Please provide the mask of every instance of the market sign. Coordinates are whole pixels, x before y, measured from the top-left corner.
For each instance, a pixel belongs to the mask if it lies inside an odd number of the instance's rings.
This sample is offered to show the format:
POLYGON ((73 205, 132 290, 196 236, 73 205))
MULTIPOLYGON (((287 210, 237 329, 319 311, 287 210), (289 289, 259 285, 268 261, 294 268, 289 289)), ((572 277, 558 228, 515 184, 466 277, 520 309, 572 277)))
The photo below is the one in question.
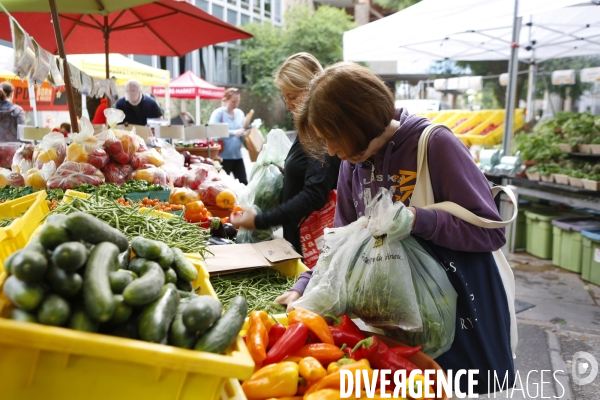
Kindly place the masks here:
POLYGON ((581 82, 588 83, 599 82, 600 80, 600 67, 595 67, 593 68, 585 68, 580 71, 580 78, 581 82))
POLYGON ((552 72, 552 85, 574 85, 576 79, 575 74, 575 70, 558 70, 552 72))
MULTIPOLYGON (((197 97, 204 98, 216 98, 222 97, 223 93, 222 89, 199 88, 195 87, 169 87, 169 93, 170 97, 175 98, 190 98, 192 99, 197 97)), ((152 86, 152 92, 155 96, 160 97, 164 97, 166 91, 164 87, 156 86, 152 86)))
MULTIPOLYGON (((36 97, 36 103, 37 111, 68 111, 67 98, 64 92, 64 87, 55 88, 45 81, 41 87, 34 86, 36 97)), ((0 78, 0 82, 7 81, 11 83, 15 88, 13 96, 13 103, 19 105, 26 111, 34 111, 30 104, 29 90, 26 82, 16 79, 10 79, 0 78)))

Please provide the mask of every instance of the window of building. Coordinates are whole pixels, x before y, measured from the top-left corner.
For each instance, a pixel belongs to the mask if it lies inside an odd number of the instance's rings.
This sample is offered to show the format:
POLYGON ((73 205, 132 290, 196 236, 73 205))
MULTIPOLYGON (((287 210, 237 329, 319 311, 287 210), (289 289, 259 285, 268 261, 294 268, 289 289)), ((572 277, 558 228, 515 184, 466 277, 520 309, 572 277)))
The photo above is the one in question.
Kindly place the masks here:
POLYGON ((134 61, 139 62, 146 65, 151 66, 152 66, 152 56, 150 55, 134 55, 133 57, 134 61))
POLYGON ((206 0, 195 0, 195 5, 199 8, 205 11, 206 12, 208 12, 208 1, 206 0))
POLYGON ((227 12, 227 21, 228 23, 233 25, 237 25, 237 12, 234 10, 228 9, 227 12))
POLYGON ((241 16, 241 24, 242 26, 248 23, 250 23, 250 18, 249 16, 242 13, 241 16))
POLYGON ((212 7, 212 15, 215 16, 220 19, 224 20, 224 10, 223 6, 218 6, 220 5, 213 4, 212 7))
POLYGON ((268 18, 270 18, 271 14, 271 0, 264 0, 264 16, 268 18))
POLYGON ((280 0, 273 0, 274 2, 274 16, 275 22, 276 22, 280 23, 282 20, 282 1, 280 0))
POLYGON ((237 6, 237 0, 227 0, 227 3, 232 5, 237 6))
POLYGON ((261 0, 251 0, 253 5, 253 10, 255 14, 260 15, 261 13, 261 0))
POLYGON ((250 8, 250 1, 248 0, 241 0, 240 2, 241 8, 245 10, 249 10, 250 8))
POLYGON ((235 84, 240 84, 240 68, 238 60, 234 53, 230 49, 228 61, 228 83, 235 84))
POLYGON ((215 74, 214 78, 215 82, 226 83, 226 65, 224 48, 214 46, 215 54, 215 74))

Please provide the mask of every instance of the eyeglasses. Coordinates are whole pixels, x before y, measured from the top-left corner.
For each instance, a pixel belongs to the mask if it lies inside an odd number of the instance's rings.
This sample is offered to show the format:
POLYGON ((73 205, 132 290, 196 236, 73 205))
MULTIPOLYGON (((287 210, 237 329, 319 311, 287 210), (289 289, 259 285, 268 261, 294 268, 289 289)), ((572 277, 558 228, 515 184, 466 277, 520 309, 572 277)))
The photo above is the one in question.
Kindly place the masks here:
POLYGON ((240 93, 240 90, 238 89, 230 89, 232 90, 228 90, 227 93, 228 94, 236 94, 240 93))

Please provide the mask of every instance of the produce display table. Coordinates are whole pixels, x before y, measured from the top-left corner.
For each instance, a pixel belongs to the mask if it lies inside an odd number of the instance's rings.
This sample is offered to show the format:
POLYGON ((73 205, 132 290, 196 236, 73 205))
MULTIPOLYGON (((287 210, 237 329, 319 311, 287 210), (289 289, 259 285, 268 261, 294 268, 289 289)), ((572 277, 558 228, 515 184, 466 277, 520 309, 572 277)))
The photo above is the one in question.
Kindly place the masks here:
MULTIPOLYGON (((188 151, 192 155, 201 156, 209 159, 208 151, 208 147, 176 147, 176 150, 181 153, 188 151)), ((218 160, 218 154, 221 150, 221 146, 218 144, 210 146, 210 157, 214 160, 218 160)))

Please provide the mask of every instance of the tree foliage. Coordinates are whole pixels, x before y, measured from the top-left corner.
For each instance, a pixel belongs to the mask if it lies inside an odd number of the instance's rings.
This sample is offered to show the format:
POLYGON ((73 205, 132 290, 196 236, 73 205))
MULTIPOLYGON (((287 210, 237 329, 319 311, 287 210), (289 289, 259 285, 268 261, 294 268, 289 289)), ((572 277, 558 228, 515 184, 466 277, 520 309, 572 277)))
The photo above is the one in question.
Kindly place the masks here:
POLYGON ((403 9, 411 6, 421 1, 422 0, 374 0, 374 3, 386 9, 399 11, 403 9))
POLYGON ((353 18, 343 10, 324 5, 313 11, 306 7, 293 8, 285 14, 285 24, 283 28, 277 27, 269 23, 262 24, 256 23, 245 25, 244 29, 253 34, 253 38, 242 42, 237 56, 243 68, 247 86, 254 96, 261 98, 265 102, 273 99, 278 96, 279 92, 273 83, 272 76, 287 57, 298 52, 308 52, 314 55, 323 66, 342 60, 342 37, 344 32, 354 28, 353 18))

